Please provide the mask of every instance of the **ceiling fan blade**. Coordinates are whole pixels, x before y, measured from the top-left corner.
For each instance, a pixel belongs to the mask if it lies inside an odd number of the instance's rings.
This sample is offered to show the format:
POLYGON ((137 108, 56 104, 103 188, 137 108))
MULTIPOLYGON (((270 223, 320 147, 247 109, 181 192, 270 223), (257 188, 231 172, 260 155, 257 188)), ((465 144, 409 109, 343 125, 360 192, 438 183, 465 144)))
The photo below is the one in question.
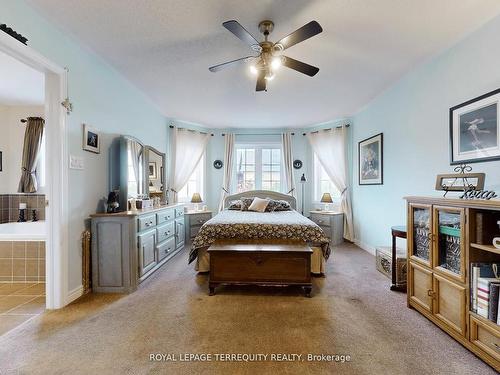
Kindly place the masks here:
POLYGON ((282 64, 287 67, 312 77, 312 76, 316 75, 319 71, 319 68, 313 66, 286 56, 283 56, 282 64))
POLYGON ((238 22, 235 20, 231 20, 223 23, 222 25, 228 30, 232 33, 238 38, 248 45, 254 50, 260 52, 261 48, 258 41, 238 22))
POLYGON ((209 66, 209 70, 212 72, 217 72, 231 66, 237 65, 249 62, 253 60, 254 58, 258 56, 249 56, 223 63, 210 67, 209 66))
POLYGON ((324 31, 317 21, 312 21, 307 24, 293 32, 279 41, 274 45, 283 50, 312 37, 324 31))
POLYGON ((256 91, 267 91, 266 88, 265 70, 259 70, 256 86, 256 91))

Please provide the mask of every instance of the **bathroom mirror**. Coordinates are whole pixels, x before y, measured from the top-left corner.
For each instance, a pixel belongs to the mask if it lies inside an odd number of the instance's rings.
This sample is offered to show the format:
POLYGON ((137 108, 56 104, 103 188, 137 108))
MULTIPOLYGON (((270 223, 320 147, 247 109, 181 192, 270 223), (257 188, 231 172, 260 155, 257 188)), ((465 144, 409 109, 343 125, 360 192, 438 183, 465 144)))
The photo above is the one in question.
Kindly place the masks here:
POLYGON ((165 166, 166 164, 166 158, 165 153, 163 153, 151 146, 145 146, 145 153, 146 157, 145 159, 147 182, 147 192, 151 198, 155 197, 159 197, 163 203, 166 202, 165 180, 166 176, 165 166))

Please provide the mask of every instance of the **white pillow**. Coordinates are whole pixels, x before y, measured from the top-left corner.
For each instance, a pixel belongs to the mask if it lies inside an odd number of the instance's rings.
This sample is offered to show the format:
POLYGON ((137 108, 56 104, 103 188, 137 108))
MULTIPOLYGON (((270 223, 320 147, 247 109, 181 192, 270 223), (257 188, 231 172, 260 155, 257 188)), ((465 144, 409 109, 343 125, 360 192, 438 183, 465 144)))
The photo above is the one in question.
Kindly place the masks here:
POLYGON ((248 209, 249 211, 264 212, 270 200, 268 199, 264 199, 256 197, 255 197, 252 203, 249 207, 248 209))

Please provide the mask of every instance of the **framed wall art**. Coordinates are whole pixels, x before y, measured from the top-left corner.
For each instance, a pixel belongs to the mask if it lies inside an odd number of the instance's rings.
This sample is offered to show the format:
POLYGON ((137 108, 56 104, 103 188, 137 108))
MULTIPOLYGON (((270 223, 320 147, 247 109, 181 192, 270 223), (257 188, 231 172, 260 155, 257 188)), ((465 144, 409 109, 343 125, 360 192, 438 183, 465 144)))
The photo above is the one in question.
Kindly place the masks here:
POLYGON ((359 185, 379 185, 383 184, 383 133, 381 133, 361 141, 358 144, 358 167, 359 185))
POLYGON ((449 112, 450 130, 450 162, 452 165, 476 162, 482 162, 500 159, 500 127, 498 115, 500 96, 500 89, 491 92, 468 101, 451 108, 449 112))
POLYGON ((95 129, 90 126, 86 124, 83 124, 83 150, 99 154, 100 152, 100 135, 95 129))

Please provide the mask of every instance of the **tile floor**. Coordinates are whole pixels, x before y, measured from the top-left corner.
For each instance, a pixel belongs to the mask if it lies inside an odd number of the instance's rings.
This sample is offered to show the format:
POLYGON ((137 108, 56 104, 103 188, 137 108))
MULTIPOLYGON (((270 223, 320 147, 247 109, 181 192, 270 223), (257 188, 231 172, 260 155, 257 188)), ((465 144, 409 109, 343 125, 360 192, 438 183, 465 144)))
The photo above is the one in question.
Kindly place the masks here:
POLYGON ((42 313, 45 309, 45 283, 0 283, 0 336, 28 320, 42 313))

